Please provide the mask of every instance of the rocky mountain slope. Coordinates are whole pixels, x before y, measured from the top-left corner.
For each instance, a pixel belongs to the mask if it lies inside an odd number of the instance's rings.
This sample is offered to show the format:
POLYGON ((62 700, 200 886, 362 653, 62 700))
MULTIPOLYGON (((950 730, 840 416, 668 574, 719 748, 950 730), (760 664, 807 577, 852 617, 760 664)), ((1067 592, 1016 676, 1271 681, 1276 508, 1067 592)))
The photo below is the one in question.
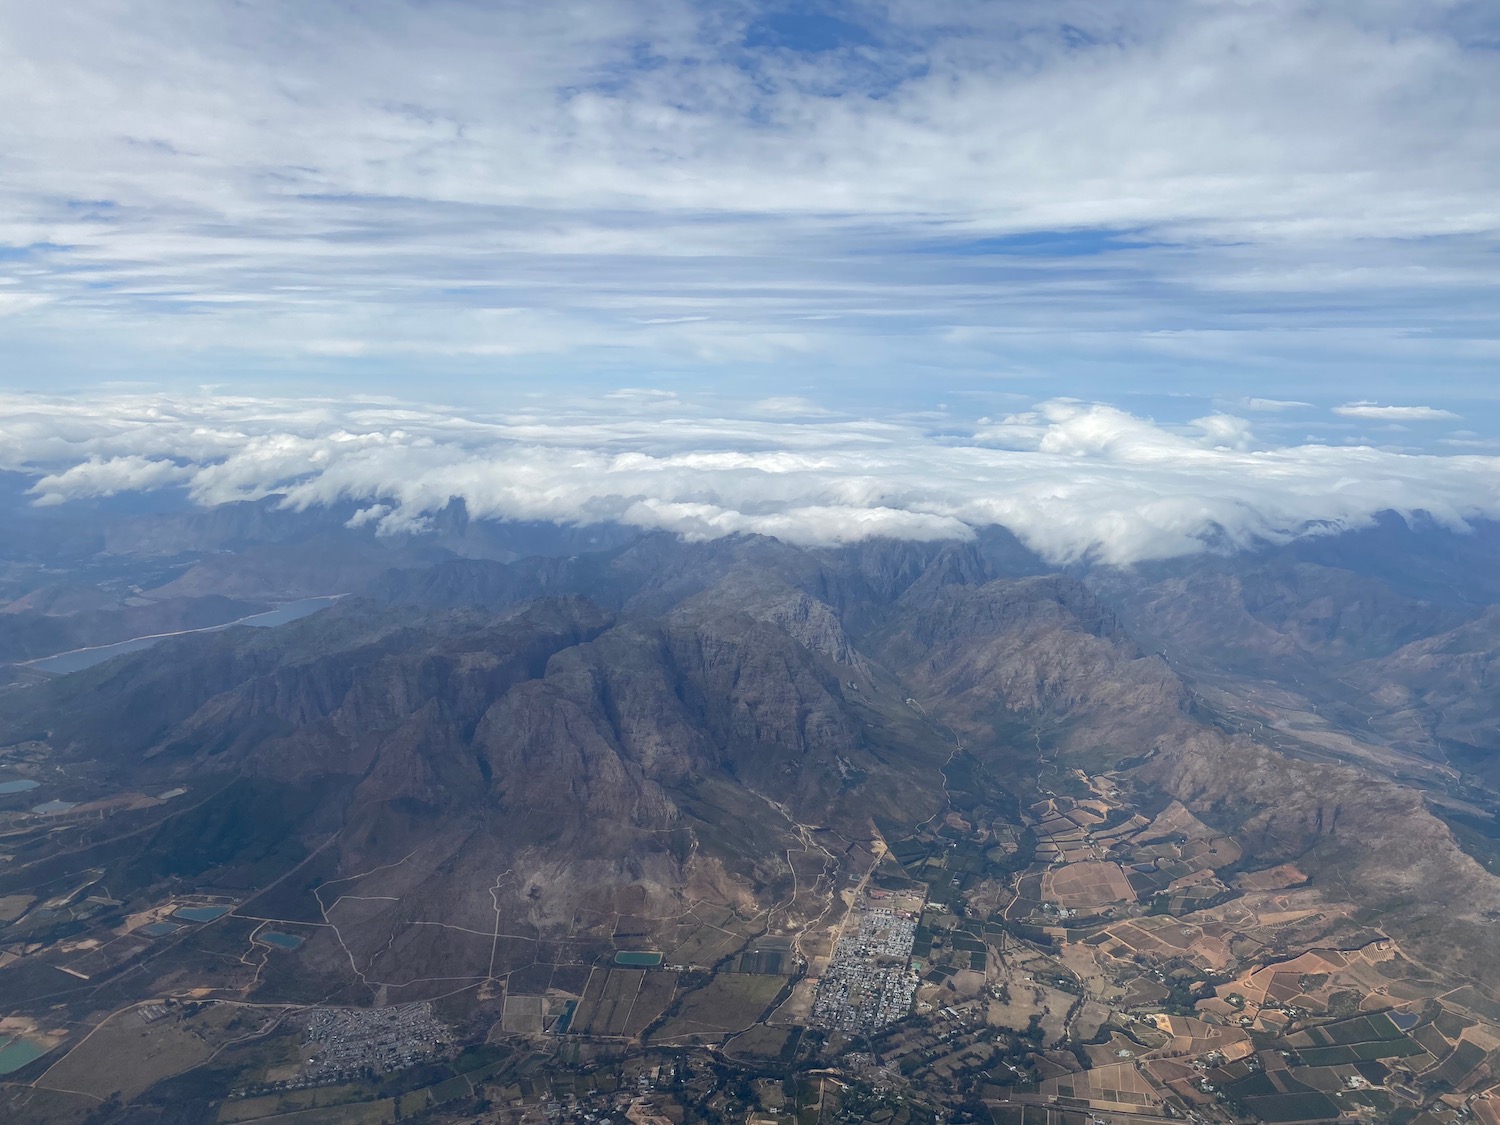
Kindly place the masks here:
MULTIPOLYGON (((1419 791, 1336 762, 1314 761, 1226 727, 1165 658, 1135 641, 1123 621, 1139 621, 1203 664, 1227 646, 1252 663, 1303 656, 1384 677, 1417 666, 1481 683, 1484 670, 1447 641, 1412 636, 1470 615, 1469 609, 1431 609, 1368 578, 1298 562, 1280 575, 1195 574, 1142 586, 1048 575, 1004 534, 969 544, 876 543, 837 551, 800 551, 760 537, 692 544, 654 535, 604 553, 516 560, 457 560, 383 574, 362 597, 278 630, 190 636, 2 698, 12 735, 44 730, 56 754, 134 787, 186 785, 206 799, 159 828, 142 858, 107 860, 119 887, 149 888, 183 874, 227 888, 291 877, 273 892, 280 913, 329 921, 331 904, 306 890, 331 878, 360 878, 360 906, 341 905, 338 935, 313 942, 308 960, 333 978, 351 963, 360 979, 422 991, 423 972, 444 963, 458 976, 494 973, 501 929, 557 939, 606 936, 601 919, 622 911, 662 926, 698 899, 763 917, 792 893, 787 858, 815 825, 841 848, 870 847, 876 824, 920 824, 944 807, 944 763, 961 745, 1023 792, 1050 768, 1112 769, 1236 834, 1258 863, 1298 858, 1465 972, 1497 953, 1485 919, 1500 906, 1500 885, 1458 845, 1419 791), (491 948, 450 949, 455 932, 492 935, 491 948), (1362 595, 1330 619, 1324 607, 1350 589, 1362 595), (212 822, 214 848, 191 843, 212 822), (271 847, 268 824, 287 838, 271 847)), ((1458 627, 1482 641, 1485 615, 1458 627)))

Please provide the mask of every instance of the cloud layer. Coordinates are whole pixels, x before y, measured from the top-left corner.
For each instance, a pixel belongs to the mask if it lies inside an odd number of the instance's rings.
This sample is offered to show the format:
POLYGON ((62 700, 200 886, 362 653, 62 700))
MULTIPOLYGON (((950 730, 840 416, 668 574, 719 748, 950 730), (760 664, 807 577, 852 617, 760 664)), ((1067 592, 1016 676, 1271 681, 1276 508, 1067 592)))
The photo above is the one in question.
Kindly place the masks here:
POLYGON ((1316 371, 1333 382, 1378 370, 1479 371, 1497 357, 1494 250, 1500 219, 1500 87, 1494 6, 1430 0, 1102 3, 1086 0, 1022 0, 837 4, 838 16, 800 21, 770 4, 584 0, 565 5, 435 2, 246 4, 77 0, 66 4, 0 3, 0 339, 10 347, 9 379, 26 386, 27 365, 111 366, 121 345, 179 366, 228 350, 300 363, 437 362, 506 371, 586 357, 594 366, 844 365, 869 372, 897 357, 967 374, 1056 372, 1062 362, 1204 373, 1244 363, 1316 371))
POLYGON ((910 419, 846 418, 794 400, 768 400, 734 413, 700 410, 657 392, 644 391, 527 414, 480 417, 398 402, 276 401, 229 397, 74 399, 0 395, 0 468, 36 476, 32 494, 41 506, 124 491, 182 487, 203 506, 282 493, 296 509, 352 500, 361 506, 355 521, 388 534, 421 532, 429 515, 461 496, 473 516, 583 523, 611 521, 705 538, 752 531, 802 544, 827 545, 879 536, 924 539, 963 538, 977 527, 999 523, 1055 563, 1087 559, 1119 564, 1199 552, 1209 544, 1240 545, 1366 525, 1378 511, 1425 512, 1449 527, 1500 515, 1500 457, 1419 455, 1369 447, 1263 446, 1247 420, 1219 413, 1180 427, 1167 427, 1107 405, 1061 400, 961 429, 948 424, 938 433, 910 419))

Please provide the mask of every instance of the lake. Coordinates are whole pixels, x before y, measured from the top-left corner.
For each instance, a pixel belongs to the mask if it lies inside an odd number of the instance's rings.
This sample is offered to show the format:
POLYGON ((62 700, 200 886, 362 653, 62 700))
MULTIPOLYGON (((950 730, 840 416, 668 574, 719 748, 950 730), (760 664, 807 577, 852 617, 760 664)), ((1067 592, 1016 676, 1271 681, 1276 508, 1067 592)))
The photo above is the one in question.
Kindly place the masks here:
POLYGON ((23 779, 4 782, 0 782, 0 795, 7 795, 29 791, 39 787, 40 783, 30 779, 23 779))
POLYGON ((266 628, 276 627, 310 615, 333 604, 343 595, 329 595, 290 602, 274 609, 226 623, 201 629, 141 637, 106 645, 75 650, 27 662, 25 666, 56 674, 65 674, 83 670, 117 656, 149 648, 167 637, 219 631, 238 625, 266 628))

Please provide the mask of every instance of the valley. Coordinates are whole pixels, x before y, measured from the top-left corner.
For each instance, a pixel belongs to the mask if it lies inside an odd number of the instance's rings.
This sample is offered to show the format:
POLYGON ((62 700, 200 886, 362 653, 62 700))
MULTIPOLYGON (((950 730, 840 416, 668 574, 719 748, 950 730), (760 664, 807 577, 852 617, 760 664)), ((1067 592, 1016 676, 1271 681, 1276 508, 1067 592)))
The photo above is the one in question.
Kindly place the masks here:
POLYGON ((603 552, 387 568, 322 612, 269 629, 229 628, 178 636, 83 670, 15 679, 0 709, 0 1108, 20 1122, 446 1121, 936 1125, 941 1122, 1500 1120, 1499 887, 1479 859, 1496 803, 1484 773, 1432 740, 1396 740, 1372 711, 1363 732, 1316 685, 1233 671, 1185 645, 1165 659, 1133 640, 1154 633, 1110 583, 1045 573, 1008 541, 802 551, 754 536, 696 545, 649 535, 603 552))

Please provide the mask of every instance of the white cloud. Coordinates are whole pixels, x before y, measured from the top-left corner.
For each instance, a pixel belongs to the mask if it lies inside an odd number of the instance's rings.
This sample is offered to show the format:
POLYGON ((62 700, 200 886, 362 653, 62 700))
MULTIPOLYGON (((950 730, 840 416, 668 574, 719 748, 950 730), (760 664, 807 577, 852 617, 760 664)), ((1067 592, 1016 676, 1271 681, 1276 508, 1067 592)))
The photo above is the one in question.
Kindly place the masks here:
POLYGON ((772 396, 753 403, 750 408, 752 413, 776 417, 804 417, 827 416, 833 413, 810 399, 800 396, 772 396))
POLYGON ((1449 410, 1422 405, 1399 406, 1395 405, 1382 405, 1364 401, 1350 403, 1334 408, 1334 413, 1342 416, 1389 422, 1457 420, 1461 416, 1449 410))
POLYGON ((88 399, 0 395, 0 468, 33 473, 38 504, 180 483, 202 505, 281 493, 294 508, 352 501, 361 506, 353 525, 373 523, 384 534, 423 530, 428 516, 460 496, 475 517, 622 523, 703 538, 754 531, 805 544, 832 544, 876 536, 934 539, 963 537, 979 526, 1003 524, 1055 563, 1090 557, 1117 564, 1202 551, 1207 539, 1240 545, 1366 525, 1378 511, 1427 512, 1446 527, 1500 515, 1500 457, 1415 455, 1365 446, 1259 445, 1245 420, 1219 414, 1173 429, 1109 406, 1066 399, 1047 402, 956 437, 950 424, 938 437, 914 421, 714 414, 685 405, 668 416, 613 400, 556 402, 545 411, 483 416, 396 402, 125 395, 88 399))
POLYGON ((151 4, 77 0, 0 6, 0 248, 16 294, 0 297, 8 330, 110 351, 118 339, 170 354, 226 348, 332 360, 415 355, 471 360, 625 353, 686 363, 887 355, 906 332, 914 354, 946 342, 989 371, 1085 338, 1113 358, 1121 347, 1190 350, 1225 332, 1243 356, 1248 333, 1295 323, 1300 346, 1353 333, 1377 356, 1388 331, 1417 356, 1458 361, 1493 322, 1494 240, 1500 227, 1500 69, 1476 11, 1405 0, 1368 4, 1195 2, 1113 5, 1057 0, 1003 3, 851 4, 848 16, 871 29, 866 43, 811 55, 746 46, 758 6, 589 0, 568 4, 151 4), (1053 242, 1005 248, 1004 239, 1039 232, 1053 242))
POLYGON ((111 496, 124 491, 148 491, 172 485, 185 483, 193 477, 194 470, 163 457, 151 458, 131 454, 106 458, 96 455, 61 472, 43 476, 34 487, 38 506, 48 506, 63 503, 69 498, 81 496, 111 496))
POLYGON ((1239 405, 1243 409, 1259 412, 1276 412, 1304 408, 1309 408, 1314 404, 1296 400, 1286 400, 1247 396, 1239 399, 1239 405))

